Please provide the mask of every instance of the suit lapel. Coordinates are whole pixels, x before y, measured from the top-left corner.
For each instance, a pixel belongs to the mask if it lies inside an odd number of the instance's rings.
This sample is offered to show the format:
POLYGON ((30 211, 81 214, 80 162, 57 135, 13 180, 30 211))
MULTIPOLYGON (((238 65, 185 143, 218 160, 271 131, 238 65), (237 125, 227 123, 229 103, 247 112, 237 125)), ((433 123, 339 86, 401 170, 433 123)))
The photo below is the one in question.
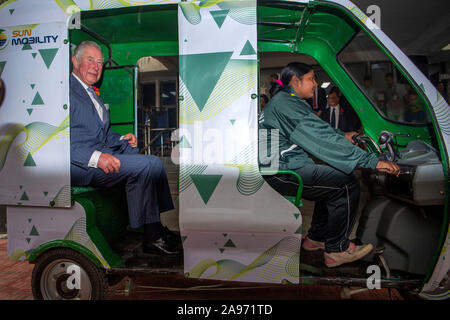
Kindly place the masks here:
MULTIPOLYGON (((71 86, 71 90, 76 94, 85 102, 87 106, 88 104, 94 113, 94 116, 103 129, 105 130, 105 124, 100 118, 94 104, 91 99, 88 93, 77 79, 71 74, 70 77, 71 86)), ((106 121, 108 125, 109 121, 106 121)), ((109 120, 109 114, 108 116, 108 120, 109 120)))

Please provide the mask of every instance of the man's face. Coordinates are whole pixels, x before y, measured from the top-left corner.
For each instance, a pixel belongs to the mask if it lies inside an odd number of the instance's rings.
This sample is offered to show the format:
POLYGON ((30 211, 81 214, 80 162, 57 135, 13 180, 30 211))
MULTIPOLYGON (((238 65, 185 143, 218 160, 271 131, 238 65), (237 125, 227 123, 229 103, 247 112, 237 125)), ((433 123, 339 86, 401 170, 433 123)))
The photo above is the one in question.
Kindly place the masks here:
POLYGON ((299 97, 305 99, 312 98, 314 94, 314 90, 317 85, 317 83, 315 79, 314 71, 312 69, 311 71, 303 75, 304 76, 300 79, 294 75, 291 80, 290 84, 299 97))
POLYGON ((333 92, 328 95, 328 102, 329 106, 333 107, 337 106, 339 102, 339 98, 337 94, 338 93, 333 92))
POLYGON ((103 56, 101 51, 96 48, 92 46, 88 46, 84 48, 82 57, 79 62, 75 56, 72 57, 73 67, 74 65, 73 71, 77 77, 87 85, 91 86, 96 83, 100 79, 102 72, 103 60, 103 56))

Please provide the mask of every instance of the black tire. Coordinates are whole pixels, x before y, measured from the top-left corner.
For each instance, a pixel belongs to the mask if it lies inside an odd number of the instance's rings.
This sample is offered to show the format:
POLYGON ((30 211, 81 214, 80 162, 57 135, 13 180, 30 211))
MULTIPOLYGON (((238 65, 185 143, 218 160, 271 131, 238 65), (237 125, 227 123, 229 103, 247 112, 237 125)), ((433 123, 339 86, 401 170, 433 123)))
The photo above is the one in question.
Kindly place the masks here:
POLYGON ((34 298, 39 300, 66 299, 78 299, 97 300, 106 299, 108 292, 108 282, 104 270, 98 267, 90 260, 80 253, 70 248, 57 248, 46 251, 37 257, 32 274, 31 283, 32 291, 34 298), (67 281, 72 275, 67 272, 67 268, 72 265, 79 267, 80 273, 79 288, 75 287, 71 289, 67 287, 67 281))

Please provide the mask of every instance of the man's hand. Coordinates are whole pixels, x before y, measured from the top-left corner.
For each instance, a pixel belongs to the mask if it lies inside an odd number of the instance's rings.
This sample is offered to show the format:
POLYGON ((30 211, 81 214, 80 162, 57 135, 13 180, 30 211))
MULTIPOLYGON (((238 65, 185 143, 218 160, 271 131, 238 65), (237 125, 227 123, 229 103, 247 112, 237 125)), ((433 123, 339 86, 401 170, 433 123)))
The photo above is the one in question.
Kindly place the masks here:
POLYGON ((358 134, 358 132, 354 131, 350 131, 352 132, 346 132, 345 134, 345 138, 353 144, 356 145, 356 143, 352 138, 353 136, 358 134))
POLYGON ((137 140, 135 135, 131 133, 129 133, 123 136, 124 141, 125 140, 129 140, 128 141, 131 147, 136 148, 137 146, 137 140))
POLYGON ((104 171, 105 174, 114 173, 114 172, 118 172, 121 165, 121 163, 119 159, 107 153, 102 153, 99 158, 97 163, 97 167, 104 171))
POLYGON ((400 174, 401 169, 400 168, 395 162, 389 161, 384 161, 380 160, 377 164, 376 168, 378 171, 385 172, 389 174, 394 175, 398 177, 400 174))

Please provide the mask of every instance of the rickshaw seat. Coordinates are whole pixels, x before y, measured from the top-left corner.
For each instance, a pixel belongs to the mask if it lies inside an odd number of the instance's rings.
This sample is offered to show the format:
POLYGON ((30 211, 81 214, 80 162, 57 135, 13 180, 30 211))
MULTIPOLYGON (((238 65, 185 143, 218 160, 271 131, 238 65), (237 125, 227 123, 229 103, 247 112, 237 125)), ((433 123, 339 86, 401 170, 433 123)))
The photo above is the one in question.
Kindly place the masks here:
POLYGON ((87 186, 85 187, 72 186, 71 189, 71 193, 72 195, 76 195, 80 194, 97 190, 96 188, 87 186))
POLYGON ((295 177, 298 183, 298 189, 296 195, 297 196, 293 196, 283 195, 286 199, 293 203, 296 207, 300 208, 303 204, 301 199, 302 195, 303 185, 303 181, 300 175, 296 172, 292 170, 287 169, 283 169, 273 170, 264 168, 260 168, 260 171, 261 175, 273 175, 286 174, 291 175, 295 177))
POLYGON ((81 204, 85 208, 86 214, 92 218, 88 219, 91 223, 90 227, 98 228, 100 232, 107 241, 112 241, 125 232, 128 224, 128 213, 126 197, 124 187, 103 188, 87 187, 80 187, 72 186, 71 189, 72 200, 81 204))

